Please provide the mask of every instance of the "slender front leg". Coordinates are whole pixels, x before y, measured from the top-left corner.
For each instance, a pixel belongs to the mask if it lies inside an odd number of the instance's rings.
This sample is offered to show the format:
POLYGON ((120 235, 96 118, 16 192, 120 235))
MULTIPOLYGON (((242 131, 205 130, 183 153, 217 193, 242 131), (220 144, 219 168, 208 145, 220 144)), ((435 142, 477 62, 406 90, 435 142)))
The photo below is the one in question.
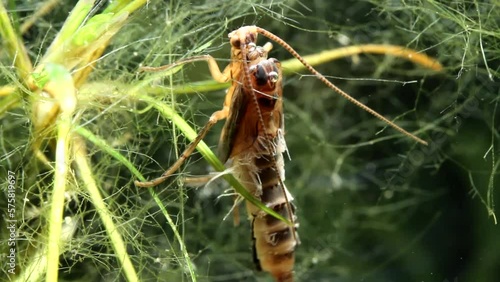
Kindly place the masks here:
POLYGON ((181 60, 171 64, 158 67, 152 67, 146 66, 140 67, 140 70, 145 71, 160 71, 164 70, 189 63, 200 61, 206 61, 208 65, 210 73, 214 80, 220 83, 228 82, 231 78, 231 72, 232 64, 230 64, 221 72, 219 67, 215 59, 210 55, 203 55, 201 56, 197 56, 181 60))
MULTIPOLYGON (((209 120, 202 129, 198 135, 188 146, 174 164, 159 177, 150 181, 141 182, 136 180, 134 184, 139 187, 153 187, 163 182, 176 171, 177 171, 184 162, 193 152, 198 144, 206 135, 211 128, 220 120, 227 118, 231 101, 235 86, 233 85, 228 91, 225 98, 224 105, 222 109, 213 113, 209 120)), ((199 61, 206 61, 208 65, 212 77, 218 82, 223 83, 228 82, 231 78, 231 74, 232 64, 229 64, 222 73, 214 58, 209 55, 203 55, 189 58, 184 60, 178 61, 172 64, 159 67, 141 67, 141 70, 150 71, 159 71, 164 70, 187 63, 199 61)))
POLYGON ((176 171, 178 170, 188 157, 192 154, 196 147, 199 143, 206 135, 211 128, 220 120, 226 118, 228 114, 229 108, 225 107, 221 110, 213 113, 209 120, 201 130, 197 137, 192 141, 176 161, 176 162, 159 177, 150 181, 145 181, 143 182, 135 180, 134 184, 139 187, 151 187, 156 186, 163 182, 176 171))

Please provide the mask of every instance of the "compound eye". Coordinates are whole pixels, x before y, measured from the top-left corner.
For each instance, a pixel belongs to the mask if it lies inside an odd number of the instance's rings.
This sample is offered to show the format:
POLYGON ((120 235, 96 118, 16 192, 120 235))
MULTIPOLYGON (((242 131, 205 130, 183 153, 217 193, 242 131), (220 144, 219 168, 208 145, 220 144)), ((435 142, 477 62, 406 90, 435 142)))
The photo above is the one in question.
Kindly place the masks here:
POLYGON ((270 81, 273 83, 276 83, 278 80, 279 76, 277 72, 273 71, 271 72, 270 72, 268 76, 270 81))
POLYGON ((231 41, 231 45, 235 48, 239 49, 241 45, 241 41, 238 39, 236 39, 232 38, 231 41))
POLYGON ((247 43, 251 43, 256 41, 256 35, 254 33, 250 32, 246 37, 247 43))
POLYGON ((267 82, 268 77, 267 74, 265 70, 261 65, 257 65, 256 67, 256 71, 254 74, 256 81, 258 85, 265 85, 267 82))

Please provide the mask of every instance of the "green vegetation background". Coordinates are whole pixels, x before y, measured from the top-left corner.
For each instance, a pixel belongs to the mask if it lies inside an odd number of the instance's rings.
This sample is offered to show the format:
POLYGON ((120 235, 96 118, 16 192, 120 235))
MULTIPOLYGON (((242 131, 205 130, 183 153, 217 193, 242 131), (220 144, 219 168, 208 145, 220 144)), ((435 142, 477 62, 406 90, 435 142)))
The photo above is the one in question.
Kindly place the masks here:
MULTIPOLYGON (((500 254, 499 228, 494 212, 499 193, 495 189, 499 180, 498 157, 500 118, 496 112, 500 93, 500 10, 498 1, 254 1, 153 1, 131 14, 122 28, 114 37, 88 79, 80 88, 74 122, 104 140, 127 159, 148 179, 158 176, 172 163, 188 142, 173 124, 145 102, 138 101, 126 91, 158 74, 136 72, 139 65, 164 65, 192 55, 212 54, 223 68, 227 64, 229 53, 227 33, 243 25, 256 24, 277 34, 303 55, 355 44, 382 43, 406 46, 437 58, 445 67, 439 74, 391 56, 361 55, 323 64, 317 68, 346 92, 430 143, 428 147, 417 145, 338 96, 303 70, 286 76, 284 89, 286 136, 290 159, 286 159, 287 186, 295 198, 300 226, 299 232, 302 243, 297 250, 296 277, 301 281, 498 281, 500 254)), ((233 197, 219 197, 230 186, 222 180, 202 188, 185 187, 180 178, 174 178, 154 189, 177 227, 190 258, 187 262, 172 229, 148 190, 134 187, 134 173, 86 137, 93 174, 139 276, 144 281, 271 281, 267 274, 255 274, 252 266, 250 229, 241 205, 241 225, 234 228, 230 215, 224 220, 232 205, 233 197)), ((17 105, 2 108, 0 153, 2 193, 0 197, 2 216, 6 213, 7 169, 18 174, 17 206, 20 216, 19 273, 28 265, 44 241, 53 183, 53 172, 38 161, 31 150, 38 137, 33 134, 30 98, 35 94, 21 87, 3 38, 0 48, 1 85, 17 85, 21 89, 13 93, 22 99, 17 105)), ((123 281, 125 277, 95 206, 73 170, 63 212, 76 226, 61 255, 59 281, 123 281)), ((192 94, 175 94, 176 87, 210 79, 206 65, 202 62, 185 66, 180 72, 147 83, 141 92, 172 106, 195 128, 199 130, 211 113, 222 106, 224 90, 202 91, 210 86, 205 82, 192 94)), ((36 65, 77 1, 62 1, 21 36, 30 58, 36 65)), ((38 1, 5 1, 11 20, 19 25, 40 7, 38 1)), ((212 168, 196 153, 183 168, 181 176, 207 174, 212 168)), ((276 44, 270 56, 283 61, 292 57, 276 44)), ((216 149, 221 123, 205 140, 210 147, 216 149)), ((0 233, 2 255, 6 253, 7 232, 3 227, 0 233)), ((51 142, 44 142, 44 151, 52 162, 51 142)), ((101 12, 108 4, 102 1, 93 12, 101 12)))

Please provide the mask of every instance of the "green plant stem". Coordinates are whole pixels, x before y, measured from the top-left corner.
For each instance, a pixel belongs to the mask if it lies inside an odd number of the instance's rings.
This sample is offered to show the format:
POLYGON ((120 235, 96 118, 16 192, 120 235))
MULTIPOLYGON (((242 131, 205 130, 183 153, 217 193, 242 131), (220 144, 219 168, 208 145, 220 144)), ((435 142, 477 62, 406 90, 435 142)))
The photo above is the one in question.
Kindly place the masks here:
MULTIPOLYGON (((338 59, 360 54, 375 54, 393 56, 401 58, 412 62, 423 67, 436 71, 441 71, 443 67, 438 61, 422 53, 410 49, 395 45, 375 44, 366 44, 364 45, 355 45, 323 51, 316 54, 309 55, 303 57, 307 62, 314 66, 338 59)), ((296 59, 292 59, 283 62, 283 73, 288 74, 305 69, 303 65, 296 59)))
POLYGON ((41 6, 36 9, 33 14, 28 17, 22 24, 20 27, 20 30, 21 34, 25 34, 36 22, 38 20, 48 13, 53 10, 53 8, 59 4, 60 0, 47 0, 49 1, 44 1, 41 6))
POLYGON ((45 70, 48 80, 44 87, 44 91, 48 93, 57 103, 61 110, 59 115, 55 122, 57 127, 57 134, 55 160, 54 181, 50 212, 48 219, 48 241, 46 245, 47 251, 47 268, 46 281, 57 281, 59 266, 59 259, 61 244, 61 234, 65 194, 69 170, 70 172, 70 154, 69 149, 71 141, 72 116, 76 106, 76 92, 71 75, 67 69, 60 65, 52 64, 47 64, 45 70))
POLYGON ((8 16, 7 11, 4 6, 2 1, 0 1, 0 33, 4 40, 3 40, 12 59, 17 72, 19 77, 23 79, 32 72, 32 65, 27 53, 26 49, 21 39, 17 35, 11 22, 8 16))
MULTIPOLYGON (((416 64, 434 71, 441 71, 443 67, 438 61, 424 54, 400 46, 373 44, 356 45, 324 51, 303 57, 310 65, 314 66, 324 64, 338 59, 360 54, 375 54, 388 55, 397 57, 414 62, 416 64)), ((222 84, 212 80, 191 83, 187 83, 179 86, 175 86, 172 91, 177 94, 186 94, 219 90, 229 87, 229 83, 222 84)), ((282 61, 283 75, 290 75, 306 69, 304 65, 294 58, 288 60, 282 61)))
POLYGON ((59 266, 60 242, 64 204, 64 197, 70 164, 69 151, 71 122, 71 118, 66 117, 60 119, 57 128, 58 133, 57 137, 54 184, 52 192, 51 208, 49 218, 49 231, 47 249, 47 259, 48 263, 46 281, 57 281, 59 266))
POLYGON ((114 1, 105 9, 104 13, 117 13, 126 12, 131 13, 145 5, 147 2, 147 0, 135 0, 131 2, 130 1, 131 0, 128 0, 124 1, 114 1))
POLYGON ((5 112, 14 107, 17 105, 19 105, 21 100, 19 96, 17 95, 9 95, 4 98, 0 100, 0 117, 4 115, 5 112))
POLYGON ((80 126, 75 129, 76 134, 77 133, 92 143, 104 152, 108 154, 117 160, 131 171, 134 176, 143 181, 145 181, 145 179, 142 175, 129 160, 125 157, 119 152, 109 145, 106 141, 99 137, 95 135, 90 131, 83 127, 80 126))
MULTIPOLYGON (((495 134, 492 130, 491 143, 491 171, 488 183, 487 194, 486 199, 487 197, 487 203, 486 207, 488 212, 488 215, 493 217, 493 220, 496 226, 497 220, 495 212, 494 191, 494 187, 495 175, 497 172, 499 167, 499 163, 495 159, 496 150, 495 149, 495 134)), ((496 99, 494 109, 492 117, 491 128, 495 128, 495 120, 497 109, 499 103, 496 99)))
MULTIPOLYGON (((134 166, 130 161, 113 148, 104 140, 93 134, 93 133, 82 127, 77 127, 76 132, 91 142, 103 151, 107 153, 116 159, 120 162, 132 172, 134 176, 142 181, 145 181, 145 179, 142 175, 134 166)), ((187 249, 174 221, 172 219, 170 215, 165 206, 159 197, 155 194, 153 189, 148 189, 156 203, 162 212, 166 219, 175 236, 179 243, 181 251, 185 261, 191 277, 192 281, 196 281, 196 276, 194 271, 194 267, 189 256, 187 249)), ((103 215, 109 218, 109 211, 103 215)), ((101 201, 99 196, 95 200, 101 201)), ((113 224, 111 220, 110 224, 113 224)))
POLYGON ((127 281, 139 281, 139 279, 127 251, 126 245, 117 226, 113 223, 113 215, 107 207, 103 199, 96 183, 88 161, 88 155, 86 150, 85 143, 81 138, 75 137, 73 149, 76 164, 81 176, 81 177, 99 216, 106 230, 113 248, 116 254, 116 256, 121 265, 127 281))

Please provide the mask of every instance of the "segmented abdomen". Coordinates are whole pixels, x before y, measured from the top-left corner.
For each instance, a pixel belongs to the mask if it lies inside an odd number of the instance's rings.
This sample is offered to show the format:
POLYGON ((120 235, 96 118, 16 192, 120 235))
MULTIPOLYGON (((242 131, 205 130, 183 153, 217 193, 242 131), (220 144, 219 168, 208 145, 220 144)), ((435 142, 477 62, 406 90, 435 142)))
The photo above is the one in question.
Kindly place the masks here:
MULTIPOLYGON (((247 212, 251 216, 252 230, 254 245, 254 257, 259 268, 264 271, 271 273, 277 281, 293 281, 294 253, 296 247, 299 243, 296 231, 298 224, 293 227, 288 226, 286 223, 264 212, 260 209, 249 202, 246 202, 247 212)), ((285 218, 292 222, 296 222, 295 209, 291 202, 293 198, 284 185, 284 171, 282 151, 278 149, 277 155, 247 154, 242 154, 232 159, 235 164, 235 175, 250 192, 259 199, 267 206, 285 218), (291 214, 293 219, 289 218, 291 214)))

